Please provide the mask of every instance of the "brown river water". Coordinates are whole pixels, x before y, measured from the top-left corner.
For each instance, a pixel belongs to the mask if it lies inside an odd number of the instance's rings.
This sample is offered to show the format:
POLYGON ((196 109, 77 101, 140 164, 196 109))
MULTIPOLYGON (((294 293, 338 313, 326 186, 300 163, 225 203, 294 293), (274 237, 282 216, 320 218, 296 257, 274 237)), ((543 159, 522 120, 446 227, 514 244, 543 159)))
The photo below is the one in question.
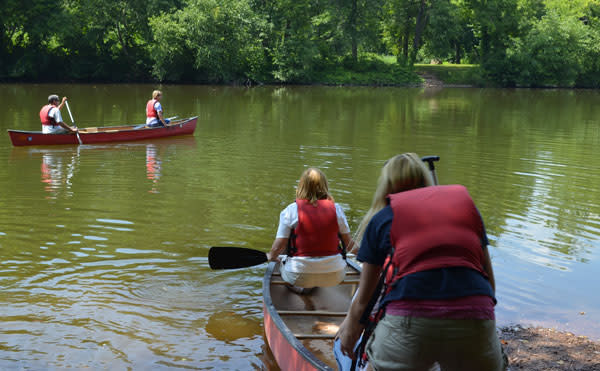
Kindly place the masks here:
MULTIPOLYGON (((600 91, 475 89, 471 88, 269 87, 252 88, 162 85, 165 116, 199 116, 195 136, 116 144, 19 148, 12 147, 5 129, 40 130, 38 112, 50 93, 68 96, 73 117, 79 127, 143 123, 152 85, 0 85, 0 97, 4 107, 0 157, 0 369, 257 369, 274 367, 263 338, 261 282, 265 266, 229 271, 210 271, 206 258, 211 245, 229 245, 268 250, 275 235, 279 213, 294 197, 294 188, 301 172, 308 166, 317 166, 327 174, 333 196, 344 208, 353 231, 369 205, 379 171, 387 157, 410 150, 422 155, 439 155, 438 176, 442 184, 461 183, 468 187, 485 220, 497 284, 497 324, 519 323, 553 327, 600 340, 600 188, 600 91)), ((70 123, 68 112, 63 108, 63 118, 70 123)))

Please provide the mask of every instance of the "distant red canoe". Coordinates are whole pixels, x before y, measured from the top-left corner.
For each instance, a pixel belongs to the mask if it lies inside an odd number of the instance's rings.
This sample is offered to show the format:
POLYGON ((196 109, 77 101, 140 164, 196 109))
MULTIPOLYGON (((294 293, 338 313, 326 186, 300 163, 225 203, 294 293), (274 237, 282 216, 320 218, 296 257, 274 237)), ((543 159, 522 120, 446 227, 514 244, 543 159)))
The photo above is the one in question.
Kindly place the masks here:
POLYGON ((358 285, 360 267, 348 258, 347 262, 346 277, 342 283, 334 287, 318 288, 308 295, 298 295, 287 289, 281 277, 277 263, 270 263, 263 279, 263 308, 265 336, 272 353, 278 365, 282 370, 309 371, 317 370, 324 371, 332 371, 337 369, 337 365, 333 350, 334 338, 338 328, 346 314, 358 285))
POLYGON ((79 138, 75 133, 63 134, 44 134, 40 131, 30 131, 8 130, 13 146, 48 145, 73 144, 88 144, 112 142, 144 140, 166 137, 193 134, 196 128, 197 122, 197 117, 192 117, 184 119, 171 121, 166 127, 158 127, 148 128, 137 125, 106 127, 92 127, 79 129, 79 138))

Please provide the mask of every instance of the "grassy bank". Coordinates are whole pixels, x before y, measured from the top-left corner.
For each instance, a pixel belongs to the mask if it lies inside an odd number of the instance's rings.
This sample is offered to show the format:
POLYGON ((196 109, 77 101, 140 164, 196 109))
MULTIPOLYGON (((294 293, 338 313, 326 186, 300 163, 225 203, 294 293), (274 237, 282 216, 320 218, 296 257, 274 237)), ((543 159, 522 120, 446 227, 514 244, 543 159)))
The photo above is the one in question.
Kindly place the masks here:
POLYGON ((300 83, 336 85, 358 85, 381 86, 410 86, 422 83, 422 79, 416 74, 413 68, 397 64, 395 57, 375 55, 361 55, 356 62, 349 58, 340 59, 334 62, 324 64, 315 69, 317 72, 309 74, 308 80, 298 81, 300 83))
POLYGON ((451 64, 434 65, 426 64, 415 64, 414 69, 416 73, 422 76, 430 75, 447 85, 460 85, 483 86, 490 85, 485 80, 481 68, 477 65, 459 64, 461 65, 451 64))

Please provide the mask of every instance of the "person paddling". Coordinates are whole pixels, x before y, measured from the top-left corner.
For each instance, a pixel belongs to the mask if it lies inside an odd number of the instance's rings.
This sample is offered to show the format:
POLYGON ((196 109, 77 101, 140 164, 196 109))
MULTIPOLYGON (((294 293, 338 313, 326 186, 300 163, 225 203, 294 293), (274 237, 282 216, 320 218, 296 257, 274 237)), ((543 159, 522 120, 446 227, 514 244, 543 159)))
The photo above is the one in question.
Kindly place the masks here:
POLYGON ((152 99, 147 102, 146 107, 146 126, 150 127, 154 127, 165 126, 171 121, 163 117, 163 109, 160 101, 162 98, 162 92, 159 90, 154 90, 152 94, 152 99))
POLYGON ((63 97, 59 105, 59 96, 54 94, 53 94, 48 97, 48 104, 43 106, 40 111, 40 118, 42 125, 42 132, 45 134, 54 134, 77 133, 77 127, 72 127, 63 122, 60 110, 64 105, 67 100, 67 97, 63 97))

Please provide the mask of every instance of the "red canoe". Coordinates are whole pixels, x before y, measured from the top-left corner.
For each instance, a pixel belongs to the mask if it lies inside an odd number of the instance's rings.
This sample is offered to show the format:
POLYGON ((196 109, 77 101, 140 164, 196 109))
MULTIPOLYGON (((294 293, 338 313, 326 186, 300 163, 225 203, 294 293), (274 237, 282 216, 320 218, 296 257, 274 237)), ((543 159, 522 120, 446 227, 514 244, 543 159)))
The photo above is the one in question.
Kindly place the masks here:
POLYGON ((348 309, 359 282, 360 267, 348 258, 346 276, 343 283, 333 287, 317 288, 309 295, 298 295, 287 289, 281 278, 278 264, 270 262, 263 280, 263 307, 265 335, 272 353, 281 370, 337 370, 337 365, 333 351, 334 336, 348 309))
POLYGON ((184 119, 171 121, 166 127, 158 127, 148 128, 135 125, 107 127, 92 127, 79 129, 79 135, 73 133, 63 134, 44 134, 40 131, 30 131, 8 130, 13 146, 46 145, 71 144, 88 144, 112 142, 143 140, 173 136, 193 134, 196 128, 197 122, 197 117, 192 117, 184 119))

